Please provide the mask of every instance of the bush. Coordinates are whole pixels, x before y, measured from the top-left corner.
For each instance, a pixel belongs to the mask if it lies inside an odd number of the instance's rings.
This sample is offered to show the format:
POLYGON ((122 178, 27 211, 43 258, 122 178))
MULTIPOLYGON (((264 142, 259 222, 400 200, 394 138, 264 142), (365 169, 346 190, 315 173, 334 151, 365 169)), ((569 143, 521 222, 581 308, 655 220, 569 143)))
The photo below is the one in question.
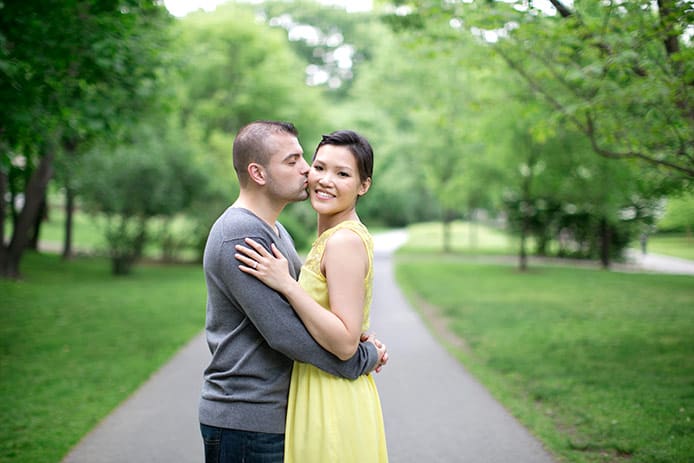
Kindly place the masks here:
POLYGON ((151 238, 148 232, 148 222, 154 218, 169 218, 189 207, 195 200, 205 182, 203 173, 192 160, 192 154, 185 144, 156 138, 153 134, 144 131, 131 143, 111 150, 106 147, 97 148, 86 154, 81 166, 79 191, 88 210, 102 213, 106 218, 105 238, 115 274, 128 274, 133 263, 141 257, 144 247, 151 238))

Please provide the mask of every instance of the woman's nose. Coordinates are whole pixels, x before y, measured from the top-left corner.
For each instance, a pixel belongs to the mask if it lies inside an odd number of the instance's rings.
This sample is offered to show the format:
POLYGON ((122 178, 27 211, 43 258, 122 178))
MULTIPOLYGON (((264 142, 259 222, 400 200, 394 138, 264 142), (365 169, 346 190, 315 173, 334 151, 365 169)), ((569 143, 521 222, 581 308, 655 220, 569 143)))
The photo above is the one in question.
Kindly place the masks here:
POLYGON ((323 185, 327 185, 331 183, 331 177, 329 173, 324 171, 323 173, 322 171, 318 179, 319 184, 323 185))

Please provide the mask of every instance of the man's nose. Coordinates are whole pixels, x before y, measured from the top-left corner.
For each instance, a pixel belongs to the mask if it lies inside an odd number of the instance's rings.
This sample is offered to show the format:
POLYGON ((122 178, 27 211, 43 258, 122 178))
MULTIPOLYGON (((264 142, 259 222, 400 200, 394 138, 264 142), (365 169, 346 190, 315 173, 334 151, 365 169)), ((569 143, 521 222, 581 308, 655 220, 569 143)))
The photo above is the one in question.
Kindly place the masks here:
POLYGON ((309 165, 304 158, 301 158, 301 162, 300 166, 301 172, 303 175, 308 175, 309 169, 310 171, 310 167, 309 165))

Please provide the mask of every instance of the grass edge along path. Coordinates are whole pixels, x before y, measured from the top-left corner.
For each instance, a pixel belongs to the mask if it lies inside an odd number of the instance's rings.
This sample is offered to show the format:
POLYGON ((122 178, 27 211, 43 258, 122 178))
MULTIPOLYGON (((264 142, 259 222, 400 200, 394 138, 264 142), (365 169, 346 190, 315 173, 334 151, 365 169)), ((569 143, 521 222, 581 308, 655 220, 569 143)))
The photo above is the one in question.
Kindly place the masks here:
POLYGON ((681 463, 689 460, 694 453, 694 366, 690 361, 694 346, 694 315, 690 309, 694 298, 694 277, 684 276, 611 273, 597 270, 548 267, 538 267, 523 275, 511 266, 445 261, 435 254, 428 259, 420 254, 409 261, 406 253, 400 252, 396 261, 396 277, 405 294, 450 351, 517 417, 562 461, 587 463, 600 462, 681 463), (448 331, 448 336, 440 335, 442 326, 448 331))
POLYGON ((0 398, 0 461, 4 463, 58 462, 89 431, 142 384, 204 326, 205 285, 200 265, 139 265, 131 276, 113 277, 110 273, 110 262, 106 259, 79 259, 65 263, 56 255, 29 253, 23 262, 24 281, 0 281, 0 398))

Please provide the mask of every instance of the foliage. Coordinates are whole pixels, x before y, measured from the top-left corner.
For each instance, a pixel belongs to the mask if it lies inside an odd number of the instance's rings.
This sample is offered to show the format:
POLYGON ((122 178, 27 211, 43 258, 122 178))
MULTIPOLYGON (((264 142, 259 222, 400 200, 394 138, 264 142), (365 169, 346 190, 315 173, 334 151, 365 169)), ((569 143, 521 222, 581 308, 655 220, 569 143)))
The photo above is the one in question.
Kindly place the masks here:
POLYGON ((497 117, 493 123, 495 129, 500 131, 496 146, 492 148, 503 161, 495 165, 501 181, 499 185, 503 192, 503 206, 511 227, 523 236, 532 236, 537 244, 536 254, 549 255, 554 251, 560 256, 596 259, 601 258, 606 267, 612 259, 619 259, 631 240, 639 234, 643 223, 653 223, 657 210, 658 196, 654 199, 646 177, 642 175, 643 169, 636 165, 625 164, 621 165, 593 156, 589 145, 576 132, 560 128, 554 131, 536 129, 547 116, 547 109, 533 101, 524 101, 521 95, 515 95, 504 108, 512 114, 523 114, 522 118, 497 117))
POLYGON ((379 47, 380 31, 378 16, 365 12, 358 13, 346 11, 343 7, 326 5, 315 1, 300 0, 289 2, 281 0, 263 1, 256 5, 258 12, 271 26, 285 29, 292 47, 306 64, 306 81, 308 85, 326 88, 327 94, 333 101, 344 102, 349 98, 349 91, 353 83, 358 80, 363 67, 371 66, 374 50, 379 47))
MULTIPOLYGON (((91 143, 95 138, 117 137, 121 129, 136 120, 136 115, 157 100, 157 71, 166 58, 160 53, 167 37, 164 31, 169 18, 160 2, 135 0, 97 2, 81 0, 47 2, 40 1, 8 2, 0 4, 0 100, 4 104, 0 122, 0 149, 2 162, 0 172, 0 192, 6 191, 8 171, 18 169, 23 171, 24 182, 11 187, 23 188, 24 206, 14 222, 13 233, 9 246, 0 247, 0 274, 16 278, 21 257, 28 240, 29 230, 35 223, 54 169, 54 161, 64 151, 74 152, 79 145, 91 143)), ((0 217, 4 220, 6 203, 0 200, 0 217)))
POLYGON ((466 181, 474 176, 468 166, 478 160, 479 150, 476 145, 475 130, 479 107, 479 82, 483 82, 479 69, 474 63, 480 48, 471 43, 469 61, 465 61, 465 73, 458 69, 468 56, 439 53, 440 47, 432 43, 418 43, 408 36, 395 36, 388 29, 380 29, 379 47, 373 49, 371 66, 363 66, 350 92, 350 100, 344 118, 347 124, 360 128, 369 136, 376 151, 375 181, 370 195, 375 201, 365 204, 366 213, 385 224, 399 226, 419 220, 428 220, 445 215, 452 218, 485 201, 478 184, 466 181), (412 62, 428 62, 428 66, 411 66, 412 62))
MULTIPOLYGON (((555 8, 546 14, 532 2, 511 1, 505 2, 444 2, 424 0, 412 2, 411 16, 418 18, 418 23, 434 22, 439 30, 455 30, 468 32, 493 45, 494 49, 515 72, 524 79, 533 92, 543 97, 556 111, 555 123, 576 127, 589 141, 594 152, 608 158, 637 160, 646 164, 664 183, 670 175, 689 180, 694 176, 694 114, 691 95, 694 49, 686 38, 694 13, 690 2, 675 0, 656 2, 641 0, 631 2, 587 0, 574 3, 570 8, 559 0, 551 2, 555 8)), ((454 41, 461 40, 448 33, 454 41)), ((683 187, 681 182, 672 187, 683 187)))
POLYGON ((205 288, 201 268, 197 266, 140 266, 131 278, 114 280, 109 273, 109 262, 104 259, 77 259, 73 261, 61 261, 57 256, 28 253, 21 266, 26 281, 0 281, 0 366, 0 394, 4 399, 0 404, 0 461, 8 463, 58 462, 76 443, 116 406, 125 399, 199 330, 204 318, 205 288))
POLYGON ((148 237, 148 221, 155 217, 171 217, 187 209, 196 199, 205 178, 201 170, 193 163, 191 154, 185 145, 160 136, 167 132, 150 133, 143 129, 131 144, 118 146, 111 152, 105 147, 93 150, 85 156, 82 166, 80 189, 87 207, 92 210, 103 214, 106 218, 105 235, 115 274, 128 274, 132 264, 140 258, 148 237))
POLYGON ((657 224, 658 230, 667 231, 685 231, 690 234, 694 227, 694 194, 687 194, 689 195, 673 196, 668 199, 662 219, 657 224))
MULTIPOLYGON (((303 66, 288 44, 284 33, 256 21, 249 6, 229 3, 218 8, 214 15, 199 13, 190 14, 177 23, 178 46, 182 64, 179 86, 181 103, 179 115, 185 130, 205 143, 209 142, 216 132, 228 135, 234 134, 242 125, 257 119, 287 120, 294 123, 305 137, 314 139, 321 130, 318 109, 321 105, 319 90, 307 88, 304 84, 303 66)), ((227 157, 231 145, 225 151, 227 157)))
POLYGON ((690 305, 694 294, 690 276, 673 276, 603 272, 594 270, 553 267, 540 267, 529 273, 519 273, 506 266, 485 265, 457 262, 451 258, 442 261, 439 255, 420 256, 410 263, 407 254, 399 253, 396 272, 398 281, 406 290, 415 306, 433 305, 450 330, 465 341, 466 350, 450 347, 461 360, 506 407, 537 435, 555 453, 565 460, 580 463, 618 461, 673 463, 686 461, 693 451, 691 410, 694 406, 691 391, 692 364, 688 360, 694 347, 690 333, 694 327, 690 305))

